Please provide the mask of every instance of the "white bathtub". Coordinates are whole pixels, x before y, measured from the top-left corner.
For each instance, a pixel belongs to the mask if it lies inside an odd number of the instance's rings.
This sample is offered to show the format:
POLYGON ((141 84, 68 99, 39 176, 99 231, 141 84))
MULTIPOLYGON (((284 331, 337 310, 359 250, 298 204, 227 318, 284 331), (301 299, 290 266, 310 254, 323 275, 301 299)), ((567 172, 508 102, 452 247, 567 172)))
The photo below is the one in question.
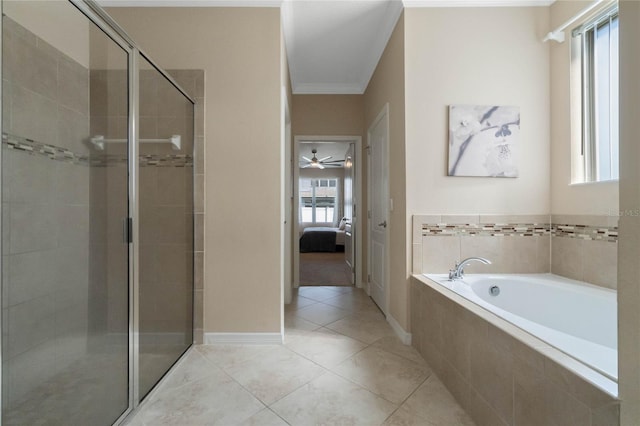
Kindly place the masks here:
POLYGON ((450 281, 446 275, 424 274, 430 279, 484 308, 596 370, 610 379, 617 382, 617 308, 616 291, 602 288, 550 274, 524 274, 520 275, 500 274, 467 274, 462 280, 450 281), (490 288, 496 285, 500 290, 497 296, 490 294, 490 288))

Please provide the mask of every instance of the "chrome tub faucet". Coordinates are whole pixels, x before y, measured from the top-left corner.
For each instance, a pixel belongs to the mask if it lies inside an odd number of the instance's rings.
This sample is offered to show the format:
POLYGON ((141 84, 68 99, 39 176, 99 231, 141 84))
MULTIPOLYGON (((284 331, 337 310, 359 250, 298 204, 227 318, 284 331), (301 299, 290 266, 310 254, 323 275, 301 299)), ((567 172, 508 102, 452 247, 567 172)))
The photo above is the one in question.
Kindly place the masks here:
POLYGON ((476 261, 487 265, 493 263, 487 259, 480 257, 471 257, 465 259, 460 262, 456 262, 455 267, 449 271, 449 280, 458 280, 463 278, 464 274, 464 267, 470 264, 471 261, 476 261))

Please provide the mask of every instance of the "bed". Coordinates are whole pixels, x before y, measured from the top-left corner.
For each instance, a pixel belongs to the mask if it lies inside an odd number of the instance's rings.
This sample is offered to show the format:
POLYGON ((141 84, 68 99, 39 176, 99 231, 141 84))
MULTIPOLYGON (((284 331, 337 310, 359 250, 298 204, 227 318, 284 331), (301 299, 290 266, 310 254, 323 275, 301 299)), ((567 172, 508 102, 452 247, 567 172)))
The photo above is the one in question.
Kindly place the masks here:
POLYGON ((304 229, 302 236, 300 238, 300 253, 317 252, 329 252, 344 251, 345 237, 345 230, 337 228, 327 227, 309 227, 304 229))

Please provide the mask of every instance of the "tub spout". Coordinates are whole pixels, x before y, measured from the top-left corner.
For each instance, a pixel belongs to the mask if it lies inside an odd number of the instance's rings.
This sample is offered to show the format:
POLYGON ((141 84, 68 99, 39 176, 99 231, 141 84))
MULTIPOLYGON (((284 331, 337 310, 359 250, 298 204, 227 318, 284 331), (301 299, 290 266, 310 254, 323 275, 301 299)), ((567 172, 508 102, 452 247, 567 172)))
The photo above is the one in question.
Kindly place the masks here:
POLYGON ((484 264, 491 264, 492 262, 487 259, 479 257, 471 257, 463 260, 460 263, 456 262, 455 267, 449 271, 449 280, 455 280, 462 279, 464 275, 464 268, 472 261, 477 261, 484 264))

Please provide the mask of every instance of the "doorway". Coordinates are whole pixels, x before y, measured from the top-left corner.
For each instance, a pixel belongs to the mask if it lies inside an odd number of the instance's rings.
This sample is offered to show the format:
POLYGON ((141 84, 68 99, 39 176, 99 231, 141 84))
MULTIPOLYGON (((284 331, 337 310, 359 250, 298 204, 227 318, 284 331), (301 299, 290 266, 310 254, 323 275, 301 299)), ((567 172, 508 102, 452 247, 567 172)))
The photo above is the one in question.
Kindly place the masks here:
POLYGON ((294 146, 294 197, 293 229, 294 287, 307 286, 349 286, 362 287, 360 253, 361 242, 360 223, 358 213, 361 190, 361 171, 358 154, 361 150, 361 138, 352 136, 296 136, 294 146))

